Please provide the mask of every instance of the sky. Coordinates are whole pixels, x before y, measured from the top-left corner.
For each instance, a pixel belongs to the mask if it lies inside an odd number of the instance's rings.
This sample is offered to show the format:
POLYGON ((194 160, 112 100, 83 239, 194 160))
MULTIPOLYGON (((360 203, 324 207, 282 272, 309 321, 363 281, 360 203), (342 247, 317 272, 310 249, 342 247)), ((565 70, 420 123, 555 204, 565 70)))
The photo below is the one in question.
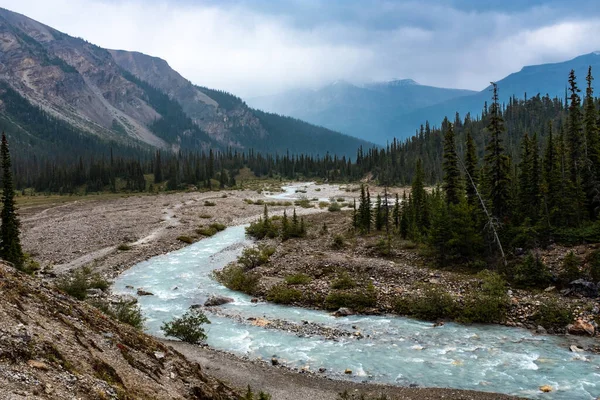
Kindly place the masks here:
POLYGON ((396 79, 412 79, 427 85, 479 90, 526 65, 562 61, 600 49, 600 8, 597 0, 424 0, 416 1, 386 0, 40 0, 0 0, 0 6, 23 14, 73 36, 78 36, 104 48, 132 50, 163 58, 186 78, 197 84, 227 91, 248 98, 299 88, 317 88, 337 80, 343 80, 358 84, 396 79))

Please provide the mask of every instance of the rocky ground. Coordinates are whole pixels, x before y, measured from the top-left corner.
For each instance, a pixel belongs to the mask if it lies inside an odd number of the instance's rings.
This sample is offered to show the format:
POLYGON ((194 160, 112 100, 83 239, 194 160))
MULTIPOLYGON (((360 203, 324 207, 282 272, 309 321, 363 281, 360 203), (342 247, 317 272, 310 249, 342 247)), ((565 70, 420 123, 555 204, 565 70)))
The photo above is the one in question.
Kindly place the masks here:
MULTIPOLYGON (((433 263, 412 243, 397 239, 393 241, 390 254, 383 255, 378 243, 382 235, 358 236, 350 233, 351 214, 347 212, 330 212, 305 218, 309 227, 307 238, 291 239, 282 243, 276 240, 270 242, 277 250, 268 263, 251 270, 261 279, 256 294, 266 300, 273 286, 281 286, 297 290, 303 294, 291 302, 302 306, 324 308, 326 296, 332 292, 334 283, 345 275, 356 285, 355 291, 363 292, 370 283, 375 290, 376 305, 360 311, 368 313, 396 313, 395 305, 399 299, 405 299, 420 295, 430 286, 450 293, 454 298, 459 300, 478 290, 481 282, 472 272, 444 270, 432 267, 433 263), (296 275, 307 275, 310 282, 303 284, 286 285, 286 278, 296 275), (334 242, 335 237, 344 239, 338 246, 334 242)), ((560 291, 552 285, 545 290, 522 290, 511 288, 508 292, 511 303, 506 320, 500 322, 510 326, 523 327, 547 333, 536 321, 541 305, 553 300, 573 308, 573 323, 569 333, 591 336, 598 335, 598 323, 600 319, 600 299, 581 296, 578 292, 560 291)), ((552 271, 557 272, 565 255, 571 250, 560 246, 554 246, 541 252, 542 258, 552 271)), ((590 246, 580 246, 572 249, 584 259, 585 253, 590 251, 590 246)), ((565 333, 568 327, 553 328, 549 333, 565 333)))
POLYGON ((199 364, 190 361, 173 349, 127 325, 115 322, 93 307, 62 294, 40 280, 19 273, 7 265, 0 264, 0 379, 0 398, 5 399, 204 399, 240 399, 239 395, 231 388, 205 373, 199 364))

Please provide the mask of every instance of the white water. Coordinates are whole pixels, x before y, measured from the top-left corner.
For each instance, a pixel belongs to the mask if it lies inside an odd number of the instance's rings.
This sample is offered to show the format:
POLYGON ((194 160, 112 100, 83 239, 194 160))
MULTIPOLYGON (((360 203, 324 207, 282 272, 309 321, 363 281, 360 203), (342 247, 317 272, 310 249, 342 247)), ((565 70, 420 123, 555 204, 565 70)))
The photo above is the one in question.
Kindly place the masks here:
POLYGON ((252 243, 245 238, 243 226, 236 226, 180 250, 142 262, 122 274, 113 286, 113 292, 133 294, 126 285, 151 291, 155 296, 140 297, 139 302, 147 319, 146 328, 149 333, 162 337, 159 327, 162 323, 182 314, 193 304, 202 304, 212 293, 232 297, 236 302, 224 306, 227 310, 248 317, 278 318, 296 322, 307 320, 350 331, 354 325, 369 339, 342 338, 338 342, 318 337, 301 337, 285 332, 242 324, 228 318, 209 315, 212 324, 208 326, 208 344, 212 347, 255 358, 269 359, 276 354, 285 365, 300 367, 308 366, 313 372, 323 366, 332 377, 404 385, 415 384, 432 387, 446 387, 507 393, 531 398, 566 399, 594 399, 600 395, 600 357, 589 354, 573 353, 568 350, 569 340, 564 337, 534 335, 527 330, 497 326, 470 326, 448 323, 442 327, 433 328, 431 323, 393 316, 354 316, 337 319, 324 312, 264 303, 252 304, 248 296, 227 289, 210 278, 211 272, 236 259, 243 247, 252 243), (548 384, 555 389, 550 393, 540 393, 539 386, 548 384), (347 367, 354 372, 352 378, 343 374, 347 367))

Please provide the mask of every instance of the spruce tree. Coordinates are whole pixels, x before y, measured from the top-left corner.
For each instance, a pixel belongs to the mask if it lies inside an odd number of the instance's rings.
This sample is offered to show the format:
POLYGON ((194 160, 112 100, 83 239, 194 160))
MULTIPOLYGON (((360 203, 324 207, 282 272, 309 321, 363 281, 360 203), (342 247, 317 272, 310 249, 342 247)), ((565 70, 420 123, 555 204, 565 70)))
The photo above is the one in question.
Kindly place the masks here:
POLYGON ((156 152, 154 164, 154 183, 159 183, 163 181, 161 155, 160 150, 157 150, 156 152))
POLYGON ((568 163, 569 173, 570 171, 568 186, 568 199, 574 207, 575 226, 580 224, 584 216, 582 212, 585 205, 585 193, 583 187, 583 173, 585 165, 587 147, 584 139, 581 112, 581 99, 579 95, 580 90, 577 85, 575 73, 571 70, 569 76, 569 103, 567 123, 568 163))
POLYGON ((384 224, 384 218, 382 204, 382 200, 380 194, 378 194, 377 197, 375 207, 375 228, 378 232, 379 231, 383 230, 384 224))
POLYGON ((444 177, 443 180, 443 187, 446 197, 447 204, 458 204, 460 200, 460 172, 458 166, 458 158, 455 143, 455 138, 453 126, 451 123, 447 123, 447 128, 444 137, 443 164, 444 177))
POLYGON ((492 82, 493 90, 492 102, 489 112, 489 119, 488 130, 491 136, 490 140, 486 148, 485 162, 486 170, 485 172, 487 193, 491 202, 493 215, 499 218, 505 217, 509 212, 510 188, 510 160, 504 151, 502 135, 505 129, 504 122, 500 109, 497 84, 492 82))
POLYGON ((18 269, 23 269, 24 265, 24 258, 20 241, 20 223, 16 212, 15 195, 11 166, 11 160, 6 136, 3 131, 0 148, 0 155, 3 173, 2 178, 2 198, 3 208, 0 215, 1 219, 0 234, 0 254, 3 259, 11 263, 18 269))
POLYGON ((598 213, 598 209, 600 204, 600 184, 599 180, 600 174, 600 141, 598 125, 597 121, 598 115, 593 94, 592 83, 593 79, 591 65, 588 70, 588 74, 586 78, 587 85, 584 103, 584 129, 586 148, 586 156, 583 173, 584 189, 586 194, 589 216, 594 219, 598 213))
POLYGON ((400 225, 400 206, 399 197, 398 193, 396 193, 395 198, 395 202, 392 214, 392 216, 394 223, 394 227, 397 231, 398 230, 400 225))
POLYGON ((476 148, 475 143, 470 130, 468 130, 466 138, 466 144, 465 167, 466 171, 469 175, 473 183, 472 185, 470 181, 471 180, 467 180, 466 190, 467 200, 468 204, 472 207, 475 207, 478 201, 476 189, 473 185, 478 185, 478 179, 477 168, 478 162, 476 148))

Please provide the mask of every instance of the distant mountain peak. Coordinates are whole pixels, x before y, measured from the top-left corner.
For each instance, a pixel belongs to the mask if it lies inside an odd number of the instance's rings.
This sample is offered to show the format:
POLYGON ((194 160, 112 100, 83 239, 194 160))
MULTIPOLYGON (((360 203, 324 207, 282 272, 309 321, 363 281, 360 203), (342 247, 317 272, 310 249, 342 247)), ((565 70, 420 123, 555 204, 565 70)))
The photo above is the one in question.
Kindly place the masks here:
POLYGON ((387 85, 392 86, 404 86, 419 85, 419 83, 412 79, 395 79, 387 82, 386 81, 387 85))
POLYGON ((598 56, 600 56, 600 49, 599 51, 595 51, 590 54, 592 54, 598 56))

